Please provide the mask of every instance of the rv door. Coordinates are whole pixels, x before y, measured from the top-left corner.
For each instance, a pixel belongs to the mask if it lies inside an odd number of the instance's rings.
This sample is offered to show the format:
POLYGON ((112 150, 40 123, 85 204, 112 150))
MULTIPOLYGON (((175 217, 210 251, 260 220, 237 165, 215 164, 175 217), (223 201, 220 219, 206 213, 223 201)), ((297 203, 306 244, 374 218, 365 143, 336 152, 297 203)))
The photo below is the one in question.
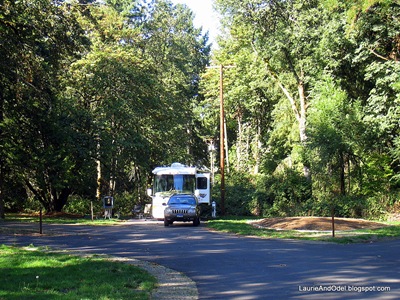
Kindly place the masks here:
POLYGON ((198 195, 199 203, 211 204, 210 203, 211 196, 210 179, 210 174, 208 173, 203 173, 201 174, 196 174, 196 188, 199 192, 199 197, 198 195))

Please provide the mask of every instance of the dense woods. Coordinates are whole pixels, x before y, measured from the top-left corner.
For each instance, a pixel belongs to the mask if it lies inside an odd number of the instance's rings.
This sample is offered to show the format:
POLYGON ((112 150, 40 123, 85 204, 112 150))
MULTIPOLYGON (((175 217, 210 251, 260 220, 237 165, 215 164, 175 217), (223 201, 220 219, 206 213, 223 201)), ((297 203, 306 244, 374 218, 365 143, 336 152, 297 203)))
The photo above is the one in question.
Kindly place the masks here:
MULTIPOLYGON (((88 213, 90 200, 98 204, 101 196, 114 194, 120 210, 129 212, 135 204, 149 201, 145 195, 151 171, 155 166, 178 162, 211 168, 211 162, 218 166, 218 157, 207 148, 210 143, 219 145, 219 72, 208 65, 230 65, 224 71, 224 89, 227 155, 225 208, 228 214, 278 216, 335 214, 339 216, 380 218, 399 209, 400 180, 400 3, 392 0, 294 0, 286 1, 242 0, 214 0, 215 8, 221 15, 222 32, 212 52, 206 33, 193 25, 193 13, 185 5, 174 5, 171 1, 118 0, 96 1, 5 0, 0 3, 0 214, 4 219, 4 212, 42 207, 48 212, 66 211, 88 213)), ((219 174, 216 170, 213 199, 219 201, 219 174)))

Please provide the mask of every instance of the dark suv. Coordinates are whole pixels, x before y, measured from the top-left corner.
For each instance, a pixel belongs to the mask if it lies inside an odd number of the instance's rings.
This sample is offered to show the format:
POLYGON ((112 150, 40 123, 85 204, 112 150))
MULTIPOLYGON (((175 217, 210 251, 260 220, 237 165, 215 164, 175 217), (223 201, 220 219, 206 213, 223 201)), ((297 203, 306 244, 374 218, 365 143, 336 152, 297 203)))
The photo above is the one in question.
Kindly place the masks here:
POLYGON ((200 207, 196 196, 191 194, 176 194, 171 196, 168 202, 164 211, 164 226, 172 225, 174 221, 184 221, 182 222, 192 221, 194 226, 198 226, 200 223, 200 207))

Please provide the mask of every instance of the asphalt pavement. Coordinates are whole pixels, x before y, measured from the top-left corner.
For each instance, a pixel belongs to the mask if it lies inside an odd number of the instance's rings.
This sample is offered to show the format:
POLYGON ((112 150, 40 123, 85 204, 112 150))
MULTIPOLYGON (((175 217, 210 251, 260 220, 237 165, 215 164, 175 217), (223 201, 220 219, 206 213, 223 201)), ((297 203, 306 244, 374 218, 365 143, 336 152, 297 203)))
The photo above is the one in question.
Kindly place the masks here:
MULTIPOLYGON (((261 239, 214 232, 208 230, 205 224, 195 227, 188 223, 176 224, 165 228, 161 222, 138 220, 118 226, 43 225, 43 235, 0 235, 0 244, 47 246, 51 248, 77 251, 90 254, 101 253, 117 257, 126 257, 156 263, 185 274, 197 284, 200 299, 332 299, 400 299, 400 240, 382 241, 372 243, 343 245, 339 244, 293 240, 261 239)), ((3 222, 0 226, 33 226, 3 222)))

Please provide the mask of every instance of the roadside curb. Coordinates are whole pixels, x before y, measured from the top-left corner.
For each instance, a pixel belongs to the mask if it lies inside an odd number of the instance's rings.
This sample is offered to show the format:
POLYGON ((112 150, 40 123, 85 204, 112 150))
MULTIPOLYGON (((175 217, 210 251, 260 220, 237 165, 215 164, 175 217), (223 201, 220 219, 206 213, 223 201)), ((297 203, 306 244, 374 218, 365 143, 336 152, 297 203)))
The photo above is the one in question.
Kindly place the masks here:
POLYGON ((151 262, 144 261, 123 257, 122 258, 116 257, 111 257, 109 260, 127 263, 136 266, 145 270, 155 277, 157 278, 158 284, 157 288, 151 293, 151 299, 158 300, 168 300, 172 299, 181 300, 195 300, 199 299, 197 286, 195 282, 182 273, 151 262))
MULTIPOLYGON (((148 272, 157 279, 158 283, 157 287, 153 291, 150 299, 155 300, 168 300, 172 299, 181 300, 199 300, 199 295, 196 283, 188 277, 182 273, 152 262, 144 261, 134 258, 110 256, 106 254, 98 254, 87 252, 72 250, 68 250, 69 254, 87 257, 94 255, 96 255, 111 261, 127 263, 138 267, 148 272)), ((65 253, 67 250, 59 249, 49 249, 41 247, 41 251, 56 253, 65 253)), ((151 224, 155 224, 162 223, 159 221, 149 220, 143 219, 145 220, 138 220, 134 221, 132 220, 130 224, 140 222, 151 224)), ((30 232, 28 233, 36 236, 36 233, 30 232)), ((7 223, 7 226, 13 225, 13 223, 7 223)), ((25 227, 29 228, 31 224, 27 226, 22 226, 26 229, 25 227)), ((79 235, 75 231, 74 235, 79 235)), ((122 225, 130 225, 128 223, 122 225)), ((52 232, 50 229, 48 232, 52 232)))
MULTIPOLYGON (((120 262, 130 264, 146 271, 156 278, 158 283, 156 288, 151 292, 151 300, 168 300, 172 299, 177 300, 199 300, 199 295, 196 283, 188 277, 182 273, 152 262, 144 261, 134 258, 110 256, 105 254, 95 254, 77 251, 69 251, 70 254, 85 257, 90 257, 94 255, 113 262, 120 262)), ((57 250, 53 249, 49 250, 45 250, 41 249, 41 251, 52 253, 64 253, 67 251, 61 249, 57 250)))

